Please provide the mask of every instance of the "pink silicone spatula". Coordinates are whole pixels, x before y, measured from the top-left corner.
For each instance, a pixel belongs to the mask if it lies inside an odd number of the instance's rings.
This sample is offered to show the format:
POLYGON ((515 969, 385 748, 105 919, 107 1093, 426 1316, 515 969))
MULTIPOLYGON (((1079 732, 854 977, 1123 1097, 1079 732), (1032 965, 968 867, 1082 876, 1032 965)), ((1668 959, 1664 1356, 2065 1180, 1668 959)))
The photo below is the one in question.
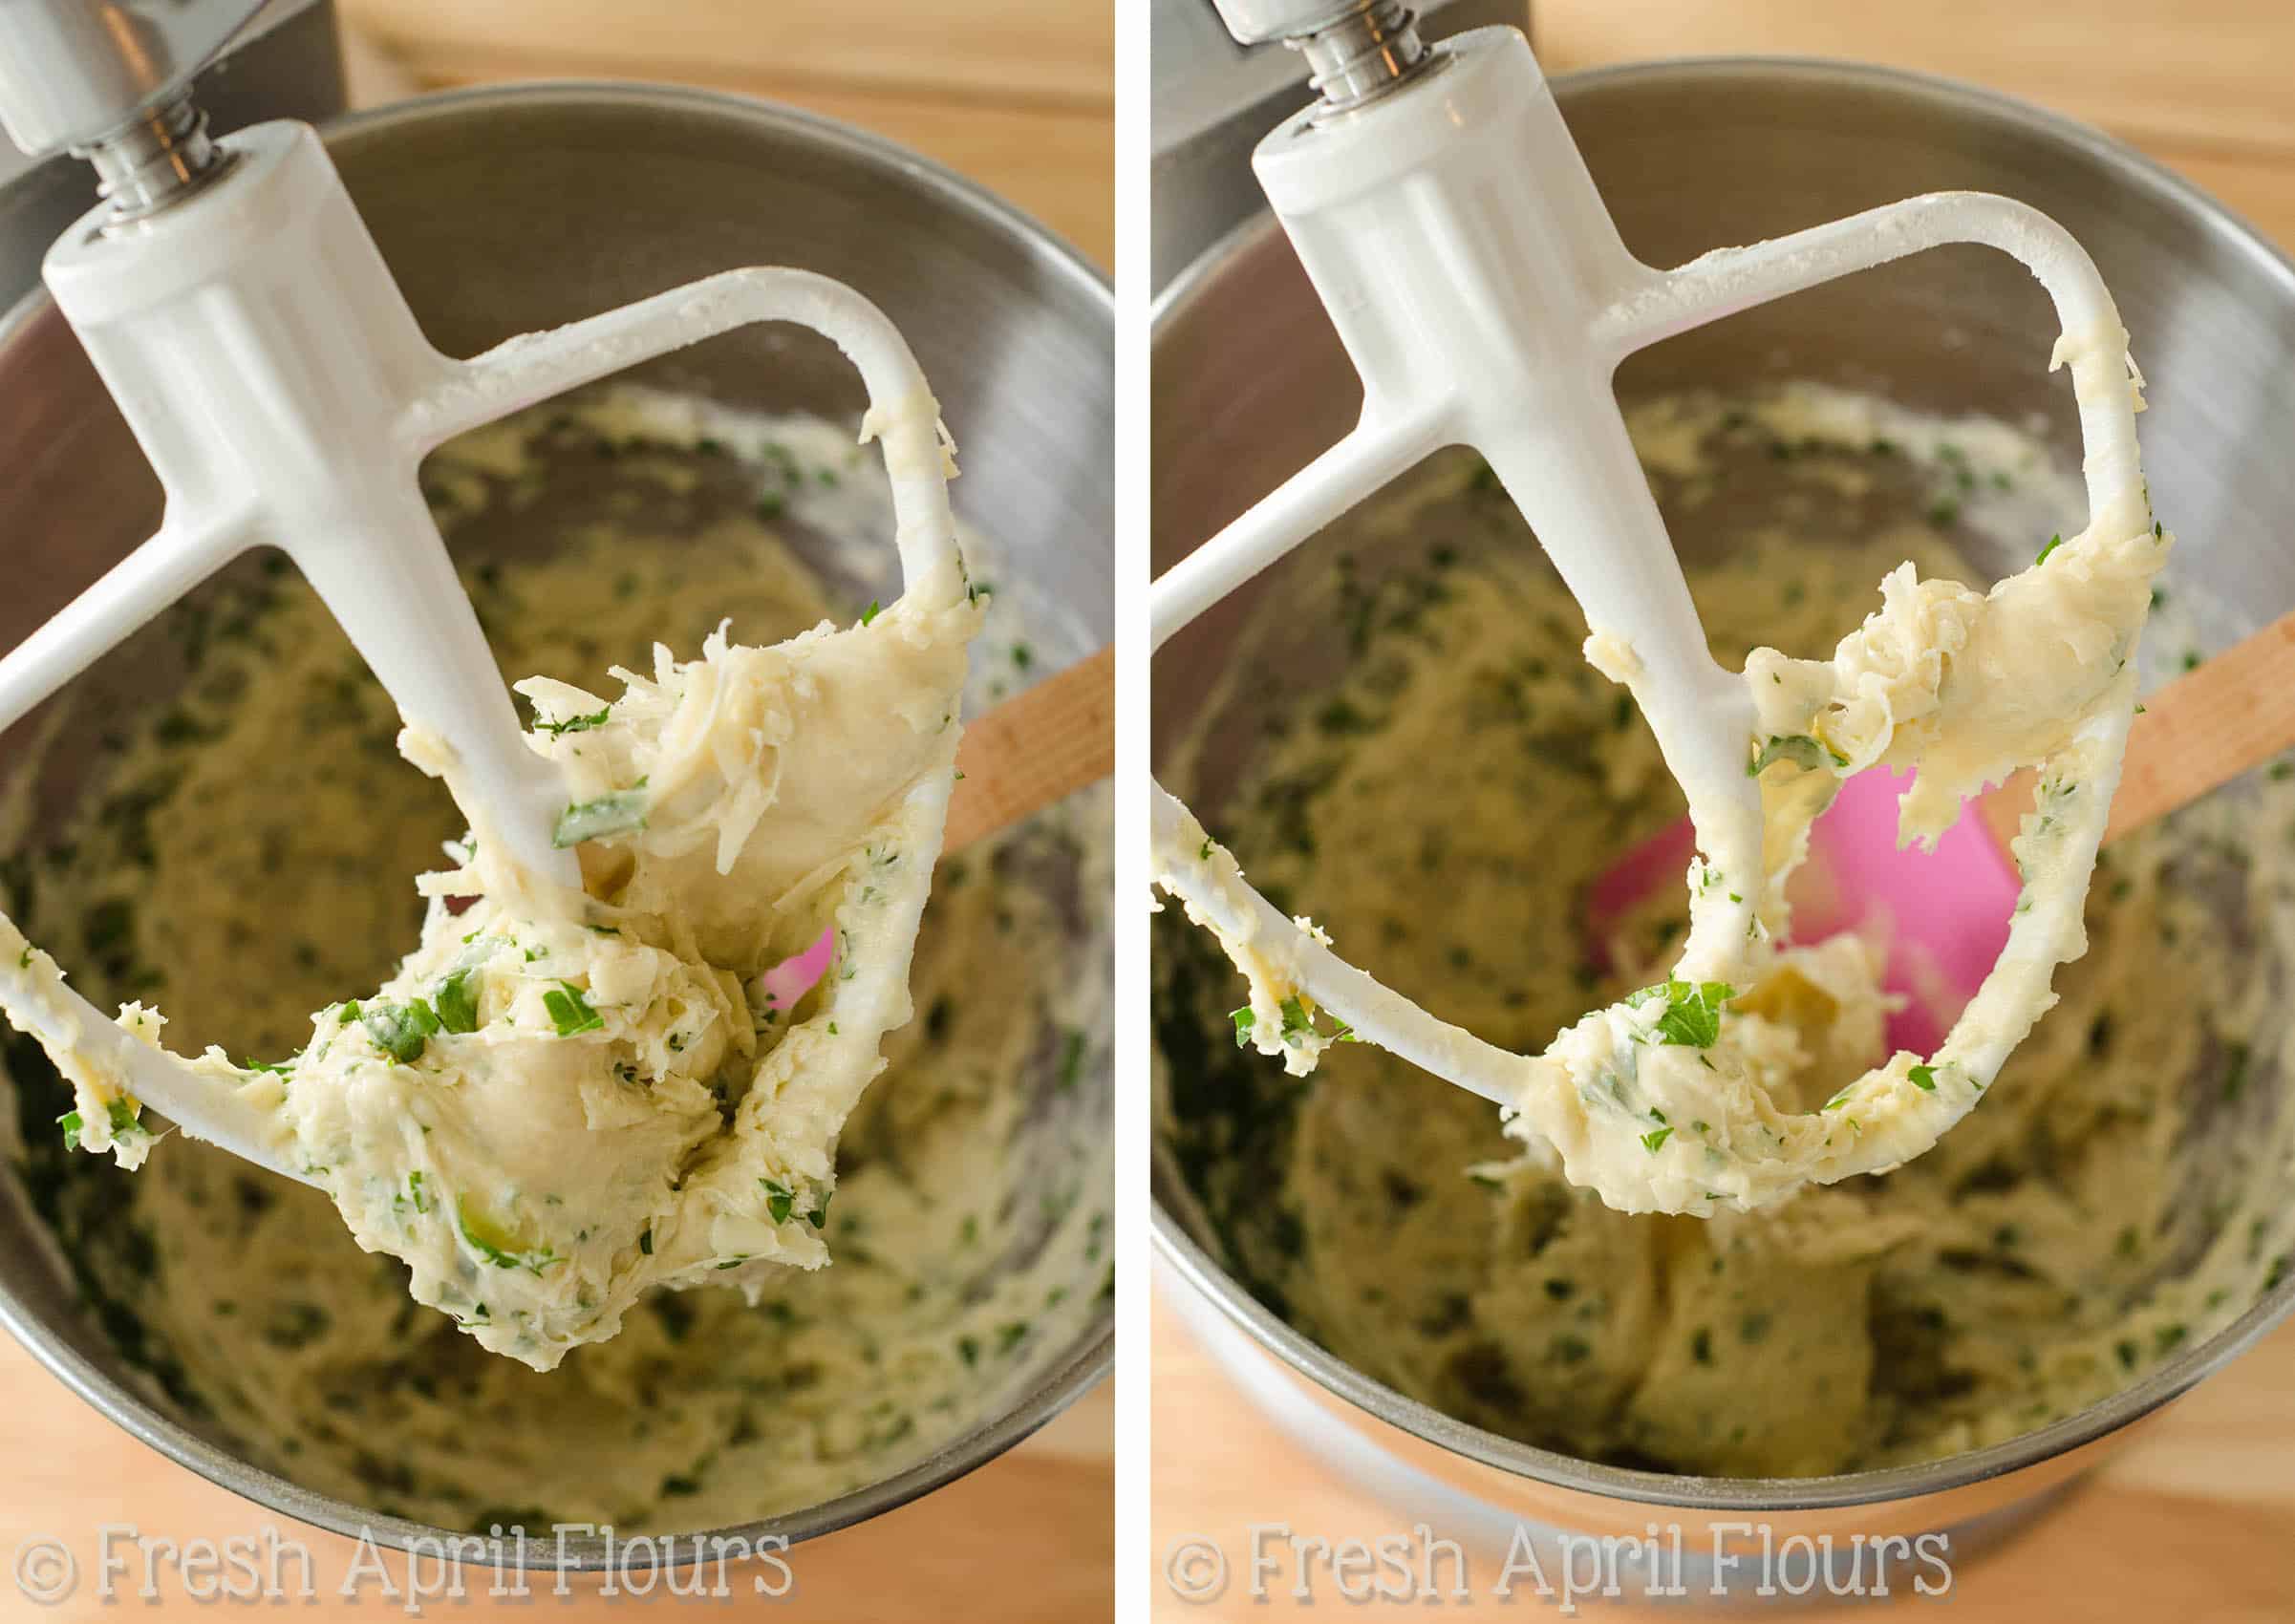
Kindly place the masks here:
MULTIPOLYGON (((1805 942, 1880 920, 1891 945, 1883 986, 1907 999, 1890 1019, 1888 1038, 1896 1046, 1929 1054, 1992 966, 2005 941, 2021 884, 2007 847, 2032 800, 2029 780, 2021 774, 1977 800, 1930 852, 1898 845, 1898 800, 1911 777, 1877 767, 1848 780, 1812 832, 1809 862, 1794 881, 1791 939, 1805 942)), ((2152 694, 2133 725, 2105 838, 2109 842, 2188 803, 2295 745, 2295 613, 2290 613, 2152 694)), ((1679 885, 1696 845, 1687 818, 1640 844, 1598 878, 1587 890, 1585 925, 1598 950, 1626 914, 1662 887, 1679 885)))

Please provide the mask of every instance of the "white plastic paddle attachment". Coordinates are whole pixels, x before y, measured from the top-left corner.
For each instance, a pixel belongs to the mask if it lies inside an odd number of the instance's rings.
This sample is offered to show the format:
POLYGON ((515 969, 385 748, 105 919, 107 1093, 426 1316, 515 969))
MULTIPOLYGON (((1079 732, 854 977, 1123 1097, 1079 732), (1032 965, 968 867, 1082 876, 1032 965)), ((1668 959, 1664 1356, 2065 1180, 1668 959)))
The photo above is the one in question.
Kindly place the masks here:
MULTIPOLYGON (((2079 244, 2046 216, 2005 198, 1968 192, 1920 197, 1751 247, 1722 249, 1668 272, 1637 262, 1620 239, 1522 34, 1489 27, 1435 47, 1389 90, 1349 110, 1308 109, 1278 127, 1255 153, 1255 169, 1364 384, 1364 410, 1353 432, 1157 581, 1149 607, 1155 648, 1251 577, 1437 449, 1459 443, 1480 452, 1529 522, 1597 633, 1622 643, 1642 665, 1642 709, 1669 768, 1699 810, 1698 848, 1713 867, 1762 873, 1762 806, 1747 766, 1755 719, 1743 679, 1715 663, 1613 393, 1614 370, 1639 348, 1755 305, 1944 243, 1984 243, 2019 258, 2049 291, 2066 333, 2119 332, 2110 296, 2079 244)), ((1243 957, 1308 994, 1357 1035, 1502 1104, 1515 1104, 1522 1059, 1430 1015, 1347 963, 1263 900, 1177 800, 1156 787, 1152 818, 1159 880, 1243 957)), ((2114 387, 2079 389, 2091 523, 2147 529, 2125 374, 2114 387)), ((1703 915, 1673 974, 1692 982, 1725 978, 1755 927, 1756 887, 1703 915)))
MULTIPOLYGON (((962 589, 944 456, 928 385, 901 335, 869 301, 832 280, 790 269, 734 270, 547 333, 521 336, 469 361, 447 358, 427 344, 314 131, 287 120, 250 127, 218 142, 226 169, 165 208, 125 223, 100 207, 76 224, 48 255, 46 281, 143 447, 167 494, 161 531, 0 662, 0 728, 5 728, 229 560, 254 546, 279 547, 301 567, 412 726, 443 740, 483 837, 503 843, 532 882, 538 903, 579 896, 580 869, 555 833, 566 801, 556 769, 526 745, 513 705, 417 484, 421 458, 452 436, 649 358, 752 322, 795 321, 830 336, 862 373, 890 476, 906 588, 938 603, 962 589)), ((0 968, 0 996, 55 1034, 71 1028, 96 1063, 191 1133, 264 1161, 259 1120, 226 1111, 213 1083, 118 1030, 81 998, 15 961, 0 968)))

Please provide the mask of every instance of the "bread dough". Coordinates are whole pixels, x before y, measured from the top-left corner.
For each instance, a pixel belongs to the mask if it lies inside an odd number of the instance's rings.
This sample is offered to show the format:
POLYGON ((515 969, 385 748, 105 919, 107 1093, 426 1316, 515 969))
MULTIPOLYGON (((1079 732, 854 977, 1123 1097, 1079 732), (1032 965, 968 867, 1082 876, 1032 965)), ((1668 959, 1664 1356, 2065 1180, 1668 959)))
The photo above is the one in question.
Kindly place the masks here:
MULTIPOLYGON (((1960 1126, 1917 1161, 1751 1212, 1683 1217, 1619 1211, 1499 1125, 1490 1105, 1366 1043, 1333 1043, 1303 1079, 1233 1041, 1241 982, 1201 933, 1169 913, 1157 922, 1157 1043, 1169 1203, 1248 1291, 1366 1377, 1478 1426, 1585 1459, 1713 1475, 1806 1475, 1931 1460, 2008 1439, 2081 1410, 2225 1328, 2295 1266, 2295 1131, 2281 987, 2295 954, 2295 771, 2256 777, 2107 850, 2084 908, 2089 954, 2057 974, 2057 1001, 1960 1126)), ((1687 921, 1670 887, 1619 928, 1600 969, 1585 954, 1582 888, 1620 853, 1678 820, 1684 802, 1640 717, 1578 657, 1586 628, 1511 508, 1465 458, 1398 486, 1274 576, 1217 691, 1158 776, 1209 807, 1255 883, 1283 909, 1307 904, 1383 982, 1506 1048, 1533 1050, 1587 1006, 1662 978, 1687 921)), ((1909 558, 1920 576, 1970 578, 1961 545, 2028 563, 2070 492, 2028 437, 1999 425, 1920 418, 1813 387, 1748 402, 1685 397, 1636 409, 1630 421, 1678 533, 1695 544, 1688 578, 1718 658, 1733 663, 1758 643, 1816 652, 1857 626, 1882 571, 1909 558)), ((1802 1046, 1777 1091, 1780 1110, 1816 1113, 1847 1076, 1885 1058, 1877 1009, 1849 1020, 1818 996, 1841 965, 1812 954, 1801 983, 1775 977, 1746 1025, 1802 1046)), ((2151 637, 2154 680, 2207 645, 2175 623, 2189 598, 2178 588, 2151 637)), ((1826 955, 1876 951, 1851 936, 1826 955)))
MULTIPOLYGON (((611 696, 547 677, 519 683, 537 717, 529 741, 559 767, 566 787, 556 842, 581 851, 586 894, 565 895, 510 863, 482 823, 418 887, 429 902, 419 945, 375 994, 320 1009, 299 1051, 257 1069, 211 1050, 200 1070, 274 1111, 287 1161, 330 1192, 360 1246, 408 1263, 412 1292, 490 1349, 547 1371, 574 1345, 613 1336, 633 1301, 653 1288, 729 1283, 755 1293, 775 1269, 822 1267, 838 1130, 881 1065, 880 1039, 912 1015, 906 977, 954 776, 967 650, 981 612, 968 581, 953 576, 945 602, 908 593, 844 628, 827 621, 768 649, 739 644, 720 627, 689 660, 656 645, 650 674, 617 669, 611 696), (817 989, 787 1004, 764 976, 826 934, 834 953, 817 989)), ((151 1140, 119 1082, 67 1047, 54 1057, 76 1086, 78 1145, 139 1165, 151 1140)), ((398 748, 479 817, 443 742, 408 728, 398 748)), ((53 988, 59 969, 0 922, 0 946, 53 988)), ((121 1023, 157 1044, 165 1018, 137 1002, 121 1023)), ((930 443, 935 412, 926 399, 905 432, 930 443)))
MULTIPOLYGON (((884 1038, 885 1066, 837 1137, 834 1198, 818 1236, 831 1267, 708 1272, 702 1286, 641 1296, 613 1340, 577 1348, 547 1375, 493 1354, 409 1294, 409 1266, 361 1250, 326 1196, 179 1136, 133 1178, 62 1147, 54 1120, 72 1101, 37 1045, 1 1029, 0 1152, 100 1338, 158 1409, 263 1469, 346 1503, 458 1530, 586 1521, 628 1531, 723 1528, 821 1503, 933 1457, 1080 1358, 1109 1314, 1111 1149, 1106 1129, 1108 797, 1094 791, 939 865, 910 972, 915 1018, 884 1038)), ((21 804, 1 828, 0 895, 99 1001, 140 996, 176 1013, 171 1038, 259 1059, 285 1058, 311 1036, 311 1011, 349 987, 376 987, 418 934, 425 907, 404 882, 464 826, 442 788, 399 759, 395 710, 305 586, 249 561, 75 687, 62 737, 103 745, 11 775, 21 804), (94 773, 61 823, 48 786, 75 783, 94 773), (103 697, 148 669, 159 696, 103 697)), ((740 640, 761 645, 859 618, 896 588, 882 473, 847 430, 805 419, 758 418, 633 390, 548 406, 453 442, 422 470, 504 667, 579 684, 618 663, 645 668, 654 643, 692 652, 727 615, 740 640)), ((976 708, 1096 647, 1094 632, 999 564, 995 537, 964 536, 986 620, 965 697, 976 708)))

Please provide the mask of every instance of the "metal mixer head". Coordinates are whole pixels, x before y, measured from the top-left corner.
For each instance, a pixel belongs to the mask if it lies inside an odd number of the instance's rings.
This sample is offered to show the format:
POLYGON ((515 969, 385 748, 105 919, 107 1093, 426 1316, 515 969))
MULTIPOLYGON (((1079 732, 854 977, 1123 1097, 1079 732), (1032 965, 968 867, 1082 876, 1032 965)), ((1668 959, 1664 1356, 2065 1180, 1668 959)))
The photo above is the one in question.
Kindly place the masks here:
POLYGON ((96 165, 101 193, 113 206, 109 225, 142 218, 212 180, 223 161, 187 93, 191 78, 216 57, 263 10, 262 0, 190 0, 161 5, 98 5, 80 0, 30 0, 0 9, 0 125, 22 151, 34 158, 67 150, 96 165))

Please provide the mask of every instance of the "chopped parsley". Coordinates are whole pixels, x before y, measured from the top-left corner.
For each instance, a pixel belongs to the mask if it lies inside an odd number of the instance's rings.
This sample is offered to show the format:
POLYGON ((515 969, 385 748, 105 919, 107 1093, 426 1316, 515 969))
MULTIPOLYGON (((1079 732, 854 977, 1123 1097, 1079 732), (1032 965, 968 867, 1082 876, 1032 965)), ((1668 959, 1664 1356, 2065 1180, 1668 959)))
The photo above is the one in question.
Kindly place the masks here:
POLYGON ((2062 545, 2063 539, 2060 532, 2052 535, 2048 543, 2040 549, 2034 561, 2035 567, 2044 565, 2048 556, 2062 545))
POLYGON ((561 813, 553 832, 553 846, 563 849, 591 841, 643 829, 646 825, 647 796, 640 789, 614 791, 587 801, 570 804, 561 813))
POLYGON ((604 1024, 602 1017, 589 1002, 583 991, 570 983, 561 982, 558 988, 544 992, 544 1002, 559 1036, 564 1037, 601 1029, 604 1024))
POLYGON ((2226 1065, 2221 1096, 2226 1103, 2237 1101, 2245 1091, 2252 1061, 2252 1049, 2247 1043, 2235 1040, 2227 1045, 2226 1065))
POLYGON ((1808 735, 1771 736, 1764 746, 1753 755, 1748 769, 1748 776, 1756 778, 1777 760, 1786 760, 1805 770, 1814 771, 1823 767, 1829 759, 1834 766, 1846 766, 1850 759, 1808 735))
POLYGON ((766 1193, 769 1215, 776 1224, 786 1222, 794 1210, 794 1195, 788 1188, 775 1181, 760 1179, 760 1184, 766 1193))
POLYGON ((402 1005, 379 1000, 366 1007, 359 1018, 373 1042, 399 1064, 411 1065, 422 1056, 430 1036, 441 1030, 440 1017, 426 1000, 416 998, 402 1005))
POLYGON ((861 616, 859 623, 862 627, 869 627, 881 611, 881 602, 873 600, 861 616))
POLYGON ((567 734, 591 731, 606 724, 610 719, 611 708, 611 704, 594 713, 559 721, 547 721, 537 718, 535 731, 557 737, 567 734))
POLYGON ((1735 988, 1721 982, 1691 983, 1670 980, 1631 993, 1624 1002, 1635 1008, 1661 998, 1665 1006, 1655 1026, 1660 1045, 1709 1048, 1718 1038, 1722 1006, 1737 995, 1735 988))
POLYGON ((1910 1080, 1918 1087, 1924 1091, 1934 1092, 1936 1088, 1935 1067, 1925 1064, 1920 1064, 1910 1068, 1908 1075, 1910 1080))
POLYGON ((474 1213, 466 1198, 457 1203, 458 1228, 463 1239, 491 1266, 505 1269, 524 1269, 539 1277, 548 1266, 561 1261, 549 1247, 520 1248, 505 1230, 483 1215, 474 1213))
POLYGON ((478 1030, 478 1000, 474 984, 475 971, 463 969, 453 972, 441 983, 436 995, 436 1008, 439 1019, 444 1030, 451 1034, 469 1034, 478 1030))

